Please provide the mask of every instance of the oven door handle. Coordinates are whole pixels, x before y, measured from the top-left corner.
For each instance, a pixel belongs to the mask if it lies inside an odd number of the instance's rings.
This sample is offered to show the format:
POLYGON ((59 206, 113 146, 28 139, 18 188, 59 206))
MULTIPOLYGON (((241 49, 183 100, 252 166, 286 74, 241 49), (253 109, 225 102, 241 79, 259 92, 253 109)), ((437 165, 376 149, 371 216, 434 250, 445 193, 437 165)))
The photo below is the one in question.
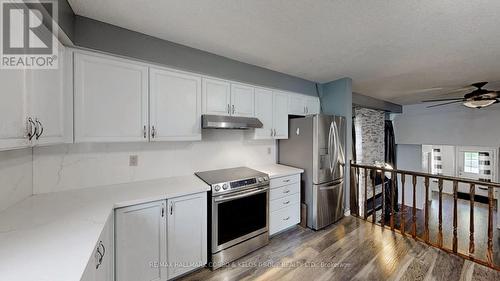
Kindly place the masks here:
POLYGON ((218 203, 223 202, 234 200, 240 198, 246 197, 257 194, 266 192, 270 189, 266 188, 258 188, 260 189, 255 189, 255 190, 242 193, 236 195, 228 196, 223 196, 214 198, 214 202, 218 203))

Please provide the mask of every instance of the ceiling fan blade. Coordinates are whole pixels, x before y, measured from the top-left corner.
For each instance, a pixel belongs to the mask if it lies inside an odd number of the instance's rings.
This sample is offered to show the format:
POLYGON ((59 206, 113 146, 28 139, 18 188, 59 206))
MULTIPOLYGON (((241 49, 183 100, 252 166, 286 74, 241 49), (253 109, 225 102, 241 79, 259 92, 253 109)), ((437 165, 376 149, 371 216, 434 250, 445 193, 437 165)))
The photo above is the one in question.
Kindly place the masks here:
POLYGON ((458 97, 460 98, 452 98, 440 99, 430 100, 426 100, 422 101, 423 103, 428 102, 433 102, 446 101, 461 100, 461 102, 464 98, 462 97, 458 97))
POLYGON ((455 103, 461 102, 464 100, 457 100, 459 101, 454 101, 443 103, 438 104, 429 106, 426 107, 429 108, 430 108, 442 106, 455 103))

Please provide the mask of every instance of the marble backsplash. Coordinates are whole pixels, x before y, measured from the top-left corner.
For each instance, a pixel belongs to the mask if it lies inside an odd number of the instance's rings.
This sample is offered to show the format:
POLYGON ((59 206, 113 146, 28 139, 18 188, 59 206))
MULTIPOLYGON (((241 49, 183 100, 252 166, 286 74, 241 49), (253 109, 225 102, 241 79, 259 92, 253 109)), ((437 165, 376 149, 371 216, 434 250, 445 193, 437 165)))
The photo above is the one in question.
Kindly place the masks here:
POLYGON ((28 197, 32 195, 33 191, 32 157, 32 149, 30 148, 17 150, 5 151, 0 152, 0 211, 1 211, 28 197))
POLYGON ((196 171, 208 170, 248 165, 262 165, 275 163, 276 145, 274 140, 252 140, 251 131, 221 130, 203 130, 203 141, 193 142, 124 143, 92 144, 69 144, 35 148, 33 155, 33 193, 37 194, 104 185, 145 180, 166 177, 192 174, 196 171), (129 159, 131 155, 138 155, 138 166, 129 166, 129 159))

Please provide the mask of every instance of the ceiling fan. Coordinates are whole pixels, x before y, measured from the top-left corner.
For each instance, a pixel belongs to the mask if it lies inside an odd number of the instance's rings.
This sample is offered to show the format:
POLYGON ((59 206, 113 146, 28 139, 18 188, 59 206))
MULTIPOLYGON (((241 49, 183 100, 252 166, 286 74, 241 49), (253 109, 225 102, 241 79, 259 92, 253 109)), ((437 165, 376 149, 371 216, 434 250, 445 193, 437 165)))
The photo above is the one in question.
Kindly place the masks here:
POLYGON ((435 102, 446 101, 446 102, 429 106, 427 108, 442 106, 461 102, 465 106, 472 108, 483 108, 491 105, 496 103, 500 103, 500 91, 495 91, 483 89, 483 87, 489 82, 478 82, 470 85, 470 86, 476 88, 476 89, 469 93, 465 94, 463 98, 452 98, 429 100, 425 100, 421 102, 435 102))

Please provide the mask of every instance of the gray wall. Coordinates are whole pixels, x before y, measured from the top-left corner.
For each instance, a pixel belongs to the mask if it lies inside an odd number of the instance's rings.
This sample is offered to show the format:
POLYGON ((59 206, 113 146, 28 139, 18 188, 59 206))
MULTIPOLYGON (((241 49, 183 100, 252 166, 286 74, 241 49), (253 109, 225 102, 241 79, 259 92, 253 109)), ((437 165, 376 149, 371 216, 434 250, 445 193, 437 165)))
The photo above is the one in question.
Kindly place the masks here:
POLYGON ((346 119, 346 159, 345 188, 345 209, 350 210, 350 162, 352 158, 352 78, 343 78, 328 83, 322 84, 320 95, 320 99, 323 113, 327 114, 344 116, 346 119))
POLYGON ((352 104, 360 107, 374 109, 381 110, 394 113, 402 113, 402 107, 401 105, 382 100, 377 99, 372 97, 363 95, 358 93, 353 93, 352 96, 352 104))

